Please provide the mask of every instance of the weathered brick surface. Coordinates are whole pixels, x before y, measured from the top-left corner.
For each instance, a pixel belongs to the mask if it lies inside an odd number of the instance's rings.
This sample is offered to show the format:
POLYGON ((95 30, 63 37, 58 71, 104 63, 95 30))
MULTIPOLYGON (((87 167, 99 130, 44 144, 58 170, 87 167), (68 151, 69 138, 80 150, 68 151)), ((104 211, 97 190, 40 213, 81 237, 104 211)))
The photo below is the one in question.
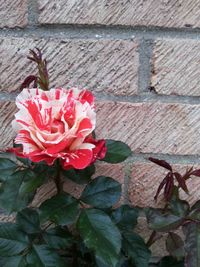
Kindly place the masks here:
POLYGON ((92 1, 84 0, 79 0, 75 1, 67 0, 39 0, 40 17, 39 19, 40 23, 47 23, 51 24, 55 23, 64 24, 97 24, 114 25, 153 26, 176 27, 200 27, 200 4, 199 0, 173 0, 169 1, 147 0, 149 1, 141 0, 90 0, 92 1))
POLYGON ((1 214, 0 216, 0 220, 1 224, 3 222, 14 222, 15 220, 15 216, 13 215, 7 215, 1 214))
POLYGON ((27 22, 27 0, 0 0, 0 28, 5 27, 13 28, 19 26, 17 27, 22 27, 26 26, 27 22))
MULTIPOLYGON (((97 128, 96 130, 98 138, 110 138, 124 141, 130 145, 134 153, 161 153, 172 154, 195 155, 200 153, 200 133, 198 130, 200 119, 200 105, 153 103, 133 103, 111 102, 99 102, 97 105, 97 128)), ((11 143, 12 138, 14 134, 11 128, 11 121, 13 120, 15 111, 16 111, 14 103, 10 104, 2 102, 1 105, 1 123, 0 134, 1 138, 0 143, 1 148, 6 146, 11 143)))
POLYGON ((156 92, 160 94, 173 95, 183 95, 200 96, 200 67, 199 69, 200 55, 199 51, 200 49, 200 42, 196 40, 172 39, 161 39, 155 41, 153 49, 152 70, 151 85, 155 87, 156 92))
POLYGON ((170 154, 195 155, 200 153, 200 134, 199 130, 200 122, 200 105, 154 103, 137 103, 101 102, 98 104, 97 119, 97 136, 103 138, 110 138, 124 141, 130 145, 134 153, 144 152, 145 153, 165 153, 170 154))
POLYGON ((1 60, 0 69, 0 91, 16 91, 26 76, 35 72, 34 64, 29 62, 26 58, 28 54, 29 49, 36 47, 40 48, 43 52, 44 56, 48 59, 48 64, 51 87, 60 86, 73 86, 82 88, 86 87, 95 92, 109 93, 119 95, 131 95, 137 93, 138 71, 139 64, 138 47, 137 41, 115 40, 60 40, 21 38, 2 38, 0 41, 0 56, 1 60))
MULTIPOLYGON (((163 207, 164 202, 163 201, 163 196, 162 193, 156 204, 154 199, 158 186, 165 176, 167 172, 167 170, 152 163, 143 163, 139 162, 132 165, 132 174, 129 183, 129 198, 130 202, 134 205, 145 206, 159 206, 163 207)), ((187 183, 190 194, 188 195, 181 190, 181 197, 193 204, 200 199, 200 182, 198 177, 193 176, 187 183)), ((176 164, 172 167, 184 175, 186 169, 192 167, 192 165, 184 165, 176 164)), ((200 166, 194 165, 194 169, 200 168, 200 166)))
POLYGON ((12 140, 15 134, 14 133, 12 129, 11 123, 14 118, 14 114, 16 111, 17 110, 14 103, 7 102, 3 101, 1 102, 0 100, 0 149, 5 148, 8 146, 12 145, 12 140))

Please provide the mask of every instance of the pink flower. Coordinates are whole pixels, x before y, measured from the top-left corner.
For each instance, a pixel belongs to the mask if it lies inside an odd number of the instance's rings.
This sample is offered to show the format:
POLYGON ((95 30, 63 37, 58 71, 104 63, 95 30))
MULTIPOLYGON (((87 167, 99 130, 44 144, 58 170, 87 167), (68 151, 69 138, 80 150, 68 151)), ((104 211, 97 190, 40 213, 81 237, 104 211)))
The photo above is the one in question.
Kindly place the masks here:
POLYGON ((18 96, 16 100, 16 104, 19 110, 15 115, 15 119, 12 124, 17 134, 15 141, 16 144, 22 144, 21 148, 13 149, 18 156, 28 158, 33 162, 45 161, 48 165, 52 165, 56 159, 61 159, 62 164, 65 169, 73 168, 78 169, 82 169, 88 166, 97 159, 102 159, 106 153, 105 140, 93 140, 91 133, 95 129, 96 121, 96 115, 94 105, 94 97, 90 91, 74 89, 66 90, 62 88, 45 91, 38 89, 24 89, 18 96))

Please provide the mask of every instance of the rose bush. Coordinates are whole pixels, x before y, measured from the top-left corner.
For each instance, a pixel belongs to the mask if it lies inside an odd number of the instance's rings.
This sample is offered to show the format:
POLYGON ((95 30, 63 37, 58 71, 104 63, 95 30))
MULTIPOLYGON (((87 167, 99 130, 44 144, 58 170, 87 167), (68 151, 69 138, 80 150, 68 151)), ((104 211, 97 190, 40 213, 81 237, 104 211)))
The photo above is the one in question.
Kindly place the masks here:
MULTIPOLYGON (((180 190, 190 193, 187 181, 193 176, 200 177, 200 169, 194 170, 190 168, 183 174, 176 172, 168 162, 151 157, 148 159, 168 171, 161 182, 155 196, 156 201, 163 190, 165 203, 163 208, 143 208, 122 203, 125 194, 121 197, 122 190, 121 183, 111 177, 103 176, 95 176, 95 167, 94 162, 99 159, 110 164, 121 163, 131 155, 131 149, 124 142, 112 140, 97 140, 93 138, 96 122, 96 116, 93 95, 88 90, 67 89, 59 88, 49 90, 49 80, 47 68, 47 61, 43 59, 39 49, 30 52, 32 57, 27 57, 38 64, 39 76, 31 75, 26 78, 20 89, 26 88, 17 96, 16 103, 19 110, 16 114, 12 125, 17 133, 14 147, 6 151, 13 152, 18 156, 1 153, 0 158, 0 209, 13 215, 15 219, 11 222, 0 222, 0 266, 7 267, 134 267, 200 267, 200 200, 192 206, 180 197, 180 190), (163 237, 166 239, 166 248, 169 255, 160 259, 156 259, 151 256, 151 246, 163 237), (146 242, 137 232, 136 227, 140 214, 143 219, 145 214, 148 226, 152 231, 146 242), (51 196, 40 199, 39 204, 35 204, 34 199, 38 199, 38 189, 42 186, 46 191, 49 181, 54 183, 56 190, 52 190, 51 196), (68 186, 69 179, 80 186, 82 190, 78 196, 68 186), (183 230, 184 239, 177 234, 177 230, 183 230)), ((129 163, 125 171, 128 181, 131 167, 129 163)))
POLYGON ((68 90, 61 88, 53 89, 46 91, 37 88, 35 89, 24 89, 18 96, 16 100, 16 104, 19 110, 16 114, 13 123, 13 127, 17 133, 15 140, 15 144, 19 144, 23 147, 13 149, 18 156, 27 158, 34 162, 45 161, 48 165, 52 165, 56 159, 60 159, 64 169, 74 168, 77 169, 82 169, 88 166, 97 159, 102 159, 106 154, 105 140, 98 140, 93 139, 92 134, 95 128, 96 122, 96 116, 94 102, 94 97, 91 92, 84 90, 81 91, 75 88, 68 90))

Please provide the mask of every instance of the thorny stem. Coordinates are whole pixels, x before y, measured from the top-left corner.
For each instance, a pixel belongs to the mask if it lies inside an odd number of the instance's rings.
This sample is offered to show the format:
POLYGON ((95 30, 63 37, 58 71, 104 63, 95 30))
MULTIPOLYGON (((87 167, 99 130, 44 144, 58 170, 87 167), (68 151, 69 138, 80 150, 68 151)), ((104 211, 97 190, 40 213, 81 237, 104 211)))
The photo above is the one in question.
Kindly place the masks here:
POLYGON ((56 186, 57 190, 57 194, 61 193, 63 190, 63 184, 61 176, 61 172, 60 169, 61 171, 60 163, 59 159, 57 159, 56 164, 56 172, 57 170, 56 174, 55 181, 54 179, 56 186))
POLYGON ((154 229, 154 232, 153 230, 149 238, 149 239, 146 244, 148 246, 146 247, 151 247, 155 242, 161 238, 162 238, 162 235, 157 235, 157 233, 154 229))

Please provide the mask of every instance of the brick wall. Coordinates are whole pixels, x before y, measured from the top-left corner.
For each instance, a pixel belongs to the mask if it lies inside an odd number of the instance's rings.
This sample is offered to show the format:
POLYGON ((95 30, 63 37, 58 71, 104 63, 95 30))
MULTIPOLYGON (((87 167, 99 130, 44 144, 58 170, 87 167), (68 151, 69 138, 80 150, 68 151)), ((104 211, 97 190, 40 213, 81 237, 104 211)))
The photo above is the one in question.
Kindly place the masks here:
MULTIPOLYGON (((0 0, 0 147, 10 146, 13 134, 10 124, 16 111, 14 101, 15 97, 19 91, 19 87, 27 73, 35 69, 26 58, 28 50, 37 46, 42 50, 49 61, 49 70, 52 86, 71 86, 86 87, 94 92, 98 101, 97 108, 98 113, 97 128, 98 137, 118 139, 127 142, 135 153, 125 164, 114 166, 102 165, 98 167, 104 174, 112 173, 123 185, 123 201, 142 206, 147 205, 155 205, 153 198, 156 188, 163 175, 163 170, 144 160, 149 156, 163 158, 174 164, 178 170, 193 165, 197 166, 200 162, 200 12, 200 0, 66 0, 0 0)), ((200 197, 200 184, 197 178, 190 181, 191 194, 189 198, 192 203, 200 197)), ((68 185, 66 190, 78 194, 80 189, 68 185)), ((41 195, 49 196, 41 190, 41 195)))

